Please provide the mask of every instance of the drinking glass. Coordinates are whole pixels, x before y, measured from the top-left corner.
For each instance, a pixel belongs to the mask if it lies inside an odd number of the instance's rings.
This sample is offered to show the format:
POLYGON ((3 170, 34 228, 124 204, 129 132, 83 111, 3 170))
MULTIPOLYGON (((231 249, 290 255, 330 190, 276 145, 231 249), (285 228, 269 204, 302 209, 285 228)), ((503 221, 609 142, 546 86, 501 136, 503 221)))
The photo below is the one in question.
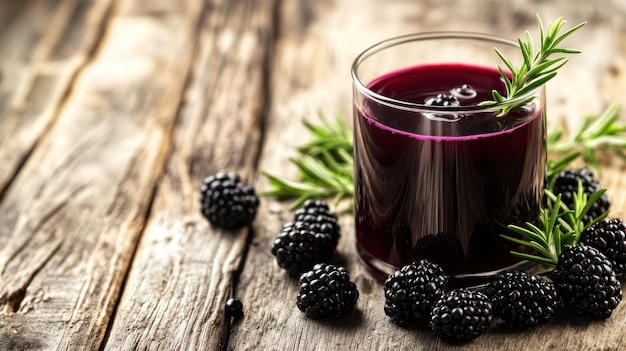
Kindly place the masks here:
POLYGON ((510 224, 521 224, 536 217, 541 206, 546 168, 545 87, 540 87, 508 102, 489 105, 480 102, 491 100, 493 89, 505 95, 505 85, 501 74, 510 75, 493 49, 497 48, 506 58, 521 57, 518 43, 485 34, 461 32, 432 32, 396 37, 376 44, 358 55, 352 66, 354 134, 355 216, 357 250, 361 258, 373 272, 383 278, 412 261, 426 259, 437 262, 458 285, 476 284, 501 271, 521 268, 528 263, 510 255, 510 250, 519 249, 501 238, 501 234, 514 235, 506 227, 510 224), (504 106, 523 99, 525 103, 507 112, 504 106))

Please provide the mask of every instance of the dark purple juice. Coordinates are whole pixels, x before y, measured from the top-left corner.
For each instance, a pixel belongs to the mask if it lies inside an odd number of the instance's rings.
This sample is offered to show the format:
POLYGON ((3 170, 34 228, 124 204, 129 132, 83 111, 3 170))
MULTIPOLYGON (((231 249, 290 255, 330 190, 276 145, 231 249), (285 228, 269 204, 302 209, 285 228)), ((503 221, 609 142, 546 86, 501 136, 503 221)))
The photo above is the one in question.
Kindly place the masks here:
POLYGON ((500 116, 495 112, 460 111, 451 113, 415 111, 413 104, 424 105, 426 101, 439 93, 460 92, 464 85, 471 87, 471 94, 459 94, 460 108, 476 105, 479 101, 490 100, 493 88, 503 92, 504 87, 498 70, 487 67, 457 64, 416 66, 393 72, 376 79, 367 86, 373 92, 405 103, 399 108, 379 99, 367 98, 355 105, 355 203, 357 244, 362 257, 379 272, 388 273, 416 259, 427 258, 440 264, 449 275, 459 278, 489 274, 520 262, 509 253, 511 247, 500 238, 499 234, 507 233, 506 225, 522 223, 537 215, 542 195, 546 156, 543 100, 500 116))

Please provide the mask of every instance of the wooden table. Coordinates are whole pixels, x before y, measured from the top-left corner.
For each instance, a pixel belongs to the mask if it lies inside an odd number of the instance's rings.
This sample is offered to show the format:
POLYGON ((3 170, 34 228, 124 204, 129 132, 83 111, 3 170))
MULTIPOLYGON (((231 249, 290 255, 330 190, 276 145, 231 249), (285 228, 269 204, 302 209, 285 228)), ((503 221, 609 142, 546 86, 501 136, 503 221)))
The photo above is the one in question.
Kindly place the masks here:
MULTIPOLYGON (((297 171, 288 160, 308 135, 299 120, 314 117, 318 108, 329 114, 341 113, 350 122, 351 108, 350 64, 356 55, 369 45, 392 36, 422 31, 461 30, 484 32, 515 39, 528 29, 535 33, 535 12, 547 21, 562 15, 573 25, 586 20, 590 23, 567 43, 582 50, 548 86, 550 125, 575 126, 583 115, 600 113, 610 102, 626 105, 626 7, 623 0, 485 1, 456 0, 420 1, 136 0, 7 0, 0 2, 0 350, 386 350, 481 349, 488 350, 626 350, 626 304, 622 303, 609 320, 591 321, 562 310, 549 325, 524 333, 511 332, 496 322, 484 336, 466 346, 452 347, 435 339, 427 330, 396 328, 383 313, 384 298, 381 283, 371 277, 357 259, 352 215, 341 213, 342 236, 334 262, 347 267, 361 294, 355 311, 341 320, 308 320, 295 306, 297 284, 279 269, 269 249, 282 224, 292 217, 287 203, 264 197, 253 227, 232 232, 212 228, 200 214, 199 189, 202 178, 219 170, 235 170, 262 191, 269 185, 261 170, 296 179, 297 171), (245 317, 234 324, 225 321, 223 303, 233 295, 244 302, 245 317)), ((608 188, 613 204, 612 216, 626 217, 625 164, 617 158, 604 158, 602 184, 608 188)))

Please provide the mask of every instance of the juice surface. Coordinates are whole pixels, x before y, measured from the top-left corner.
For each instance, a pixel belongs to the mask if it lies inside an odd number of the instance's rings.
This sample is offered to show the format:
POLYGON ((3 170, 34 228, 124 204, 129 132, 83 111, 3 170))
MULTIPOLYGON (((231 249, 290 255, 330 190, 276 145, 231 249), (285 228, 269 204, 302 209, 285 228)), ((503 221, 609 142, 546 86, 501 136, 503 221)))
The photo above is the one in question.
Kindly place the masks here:
MULTIPOLYGON (((521 109, 500 117, 493 113, 461 113, 450 115, 418 112, 394 108, 383 102, 366 98, 361 106, 355 106, 355 200, 357 241, 360 251, 373 258, 396 268, 420 258, 428 258, 440 264, 449 275, 480 274, 512 265, 519 261, 508 254, 511 248, 497 236, 506 232, 506 225, 522 223, 537 214, 543 189, 546 156, 544 119, 542 105, 521 109)), ((459 97, 461 107, 490 99, 492 89, 503 90, 503 85, 498 71, 492 68, 457 64, 444 64, 409 67, 377 78, 367 86, 379 94, 406 102, 406 106, 421 104, 439 93, 449 93, 470 85, 471 93, 459 97)))

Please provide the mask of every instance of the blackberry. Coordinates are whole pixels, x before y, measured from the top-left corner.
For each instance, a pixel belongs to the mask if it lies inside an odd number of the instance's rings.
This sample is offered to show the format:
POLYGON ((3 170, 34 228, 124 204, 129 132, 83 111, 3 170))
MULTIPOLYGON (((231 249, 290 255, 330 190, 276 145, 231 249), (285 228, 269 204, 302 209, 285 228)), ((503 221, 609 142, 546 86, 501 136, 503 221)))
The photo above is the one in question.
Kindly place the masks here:
POLYGON ((599 251, 591 246, 581 245, 574 246, 564 245, 558 258, 558 262, 550 275, 564 304, 577 313, 588 315, 598 318, 605 318, 609 317, 622 299, 622 293, 620 285, 612 269, 610 261, 599 251))
POLYGON ((603 219, 584 231, 581 236, 581 242, 586 245, 594 247, 604 254, 611 262, 613 270, 619 280, 626 278, 626 226, 622 220, 618 218, 612 219, 603 219))
POLYGON ((385 305, 384 310, 386 315, 390 317, 394 323, 402 325, 407 325, 416 321, 423 317, 428 316, 432 304, 444 291, 448 282, 448 278, 439 266, 427 260, 420 260, 409 264, 389 276, 384 283, 385 305))
POLYGON ((271 252, 276 258, 278 265, 282 268, 288 271, 290 275, 297 277, 302 273, 309 270, 317 263, 322 263, 329 260, 334 252, 334 247, 331 236, 327 234, 313 232, 305 222, 289 222, 284 225, 274 241, 271 252))
POLYGON ((224 172, 220 172, 204 179, 201 189, 201 196, 202 214, 211 223, 216 226, 231 230, 237 229, 250 224, 256 216, 259 200, 253 187, 241 181, 239 175, 233 172, 228 173, 224 172))
MULTIPOLYGON (((441 232, 436 234, 429 234, 419 238, 415 243, 412 252, 414 258, 425 259, 434 262, 449 262, 449 266, 461 264, 464 257, 464 253, 460 242, 455 235, 448 233, 441 232)), ((443 266, 444 270, 447 266, 443 266)))
POLYGON ((337 267, 333 265, 321 263, 314 266, 312 270, 301 275, 298 282, 299 286, 299 291, 297 297, 297 307, 309 317, 315 319, 319 319, 329 317, 339 317, 349 312, 355 305, 359 296, 359 293, 355 284, 351 281, 348 273, 344 267, 337 267))
POLYGON ((301 221, 307 223, 312 231, 318 233, 322 233, 330 235, 334 246, 336 246, 340 237, 340 227, 337 221, 337 216, 329 210, 329 208, 326 202, 321 200, 306 200, 304 203, 302 208, 296 210, 294 217, 294 221, 301 221))
POLYGON ((426 105, 434 106, 451 107, 459 106, 459 102, 458 100, 454 95, 448 94, 439 93, 434 97, 429 98, 425 102, 426 105))
POLYGON ((242 318, 243 314, 243 305, 241 301, 237 299, 233 298, 229 298, 231 299, 228 299, 225 305, 225 311, 226 317, 232 317, 236 319, 242 318))
POLYGON ((532 275, 525 272, 503 272, 496 276, 494 280, 488 284, 485 290, 485 294, 490 298, 493 305, 493 315, 505 321, 507 325, 515 329, 522 330, 531 328, 548 321, 560 307, 561 302, 553 283, 550 282, 536 275, 532 275))
POLYGON ((439 337, 446 341, 456 343, 471 341, 484 333, 489 327, 493 319, 492 310, 492 305, 487 296, 482 293, 465 289, 459 289, 446 292, 436 301, 432 310, 430 320, 430 326, 433 332, 439 337))
MULTIPOLYGON (((581 180, 584 192, 588 198, 593 194, 601 189, 600 181, 594 175, 592 171, 587 168, 579 169, 566 169, 557 174, 554 181, 553 192, 555 195, 562 194, 561 201, 571 209, 574 209, 574 195, 577 191, 578 187, 578 181, 581 180)), ((584 223, 588 223, 610 209, 611 202, 605 192, 595 203, 583 218, 584 223)))

